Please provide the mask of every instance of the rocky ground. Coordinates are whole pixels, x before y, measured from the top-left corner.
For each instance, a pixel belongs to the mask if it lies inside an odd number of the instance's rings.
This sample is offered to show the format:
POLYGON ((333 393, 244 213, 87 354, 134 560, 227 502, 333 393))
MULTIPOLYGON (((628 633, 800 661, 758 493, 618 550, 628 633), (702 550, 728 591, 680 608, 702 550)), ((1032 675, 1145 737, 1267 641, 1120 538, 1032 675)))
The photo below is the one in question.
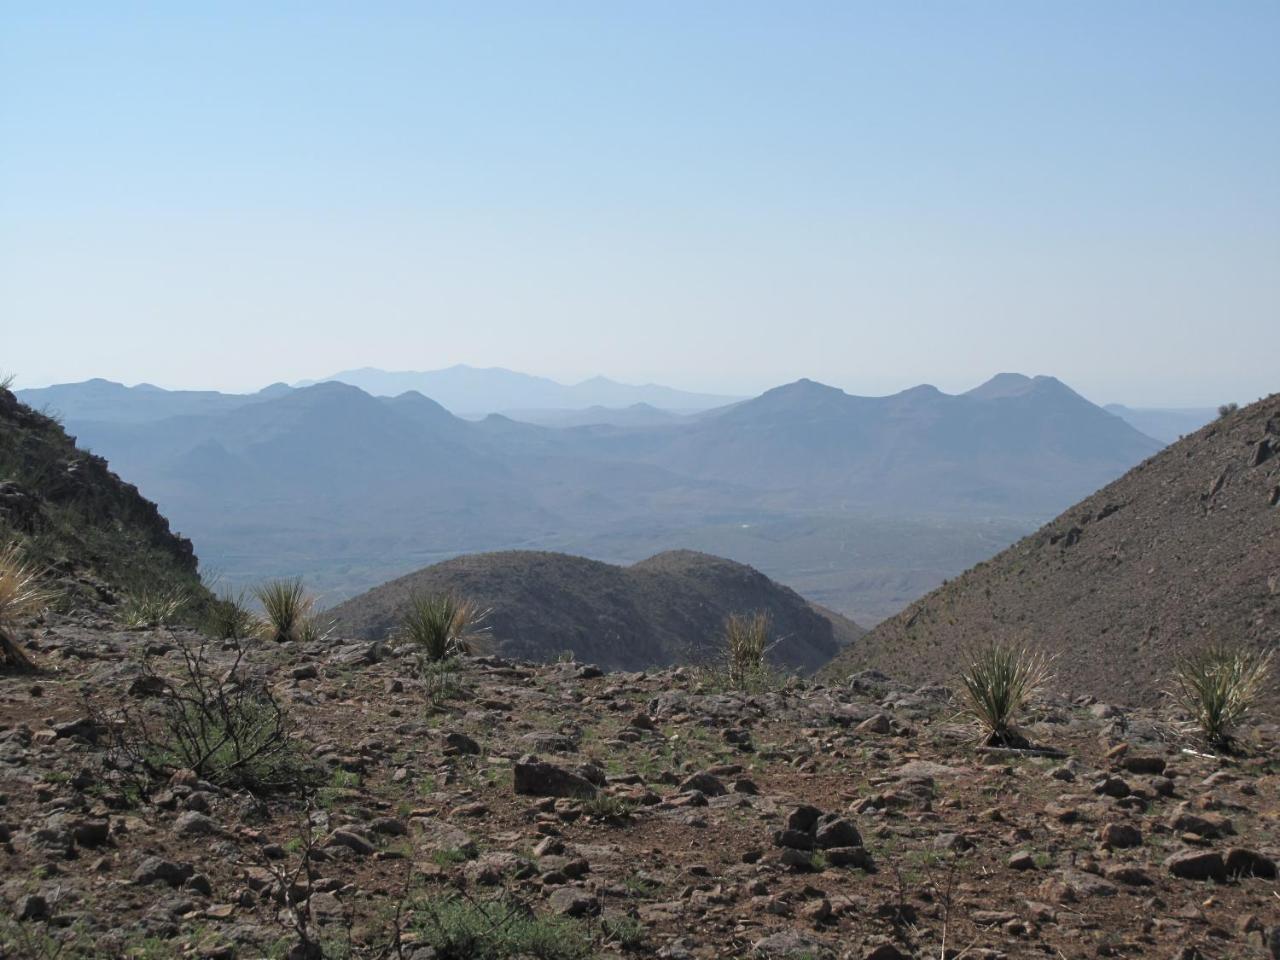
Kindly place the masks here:
MULTIPOLYGON (((323 772, 314 794, 256 798, 177 769, 144 798, 117 769, 112 724, 157 694, 142 653, 162 675, 178 672, 190 634, 125 630, 88 616, 55 620, 32 634, 43 674, 0 677, 0 955, 7 957, 282 957, 320 943, 325 957, 588 957, 593 956, 863 958, 1280 958, 1280 757, 1274 725, 1255 728, 1240 755, 1226 761, 1204 755, 1167 714, 1049 698, 1028 721, 1030 738, 1057 755, 984 752, 942 686, 909 689, 873 673, 836 687, 793 680, 759 693, 737 693, 692 670, 607 675, 576 662, 536 665, 480 657, 419 681, 412 659, 374 644, 256 645, 248 664, 287 710, 305 753, 323 772), (445 935, 479 915, 489 929, 468 947, 445 935)), ((215 669, 231 663, 231 650, 216 650, 215 669)))

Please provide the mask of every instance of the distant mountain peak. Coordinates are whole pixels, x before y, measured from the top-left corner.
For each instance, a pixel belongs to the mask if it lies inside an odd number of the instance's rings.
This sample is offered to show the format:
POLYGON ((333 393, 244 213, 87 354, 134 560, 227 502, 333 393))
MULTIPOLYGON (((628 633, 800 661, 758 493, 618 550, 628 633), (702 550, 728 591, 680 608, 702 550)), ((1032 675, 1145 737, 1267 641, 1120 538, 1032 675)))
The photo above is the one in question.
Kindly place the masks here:
POLYGON ((979 386, 967 391, 965 395, 979 399, 992 399, 1022 395, 1032 388, 1033 379, 1023 374, 1014 372, 1003 372, 995 375, 979 386))

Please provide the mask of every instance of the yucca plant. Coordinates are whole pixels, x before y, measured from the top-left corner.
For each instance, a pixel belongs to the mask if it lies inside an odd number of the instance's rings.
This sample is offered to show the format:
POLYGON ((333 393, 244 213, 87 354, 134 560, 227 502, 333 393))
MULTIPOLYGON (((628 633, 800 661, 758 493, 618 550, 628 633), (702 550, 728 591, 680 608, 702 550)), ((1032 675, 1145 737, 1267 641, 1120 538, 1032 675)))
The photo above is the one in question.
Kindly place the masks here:
POLYGON ((24 561, 17 543, 12 542, 0 549, 0 667, 22 670, 35 669, 35 663, 17 642, 16 633, 22 622, 37 614, 52 599, 52 595, 40 586, 39 572, 35 566, 24 561))
POLYGON ((1029 700, 1050 681, 1052 658, 1048 655, 999 643, 993 643, 971 654, 968 666, 961 671, 959 679, 964 696, 964 710, 977 721, 986 732, 985 743, 989 746, 1024 748, 1030 744, 1014 727, 1015 717, 1029 700))
POLYGON ((262 605, 265 615, 264 632, 267 637, 278 642, 287 642, 299 639, 302 635, 314 604, 314 599, 306 593, 301 577, 270 581, 253 589, 254 595, 262 605))
POLYGON ((190 595, 181 588, 166 589, 158 588, 143 590, 126 596, 120 612, 121 619, 127 626, 136 627, 166 626, 174 623, 190 601, 190 595))
POLYGON ((1260 698, 1269 676, 1274 650, 1242 650, 1214 644, 1176 661, 1174 698, 1189 713, 1211 747, 1224 750, 1231 749, 1235 732, 1253 711, 1260 698))
POLYGON ((730 614, 725 620, 723 636, 723 646, 730 684, 736 688, 748 686, 761 680, 767 673, 766 656, 773 645, 769 642, 773 623, 768 612, 761 611, 751 614, 730 614))
POLYGON ((401 616, 401 635, 418 647, 419 655, 425 662, 436 663, 451 657, 474 652, 487 632, 484 622, 488 611, 482 611, 471 601, 447 594, 413 594, 401 616))

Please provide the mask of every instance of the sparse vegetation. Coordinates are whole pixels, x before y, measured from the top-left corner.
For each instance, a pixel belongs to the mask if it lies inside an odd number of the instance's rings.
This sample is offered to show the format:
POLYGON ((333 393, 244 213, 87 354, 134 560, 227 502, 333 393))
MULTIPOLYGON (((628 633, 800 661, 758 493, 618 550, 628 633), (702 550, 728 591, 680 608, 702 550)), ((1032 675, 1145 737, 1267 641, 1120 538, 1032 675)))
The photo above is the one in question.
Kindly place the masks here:
POLYGON ((749 615, 736 613, 730 615, 726 618, 723 635, 724 656, 730 684, 737 688, 756 685, 768 671, 766 659, 768 653, 777 642, 770 643, 772 621, 768 613, 761 611, 749 615))
POLYGON ((145 661, 143 671, 156 695, 147 708, 125 707, 101 717, 97 725, 112 737, 110 764, 132 778, 144 795, 152 783, 162 781, 173 769, 186 769, 219 786, 245 789, 257 794, 310 787, 315 776, 303 760, 294 739, 288 714, 266 684, 251 677, 244 664, 245 648, 235 641, 230 663, 214 661, 209 640, 191 644, 178 640, 183 669, 176 679, 160 676, 145 661))
POLYGON ((1217 411, 1219 418, 1224 418, 1236 412, 1239 408, 1238 404, 1234 402, 1229 402, 1221 405, 1217 408, 1217 411))
POLYGON ((1046 685, 1050 678, 1051 659, 1048 655, 999 643, 993 643, 971 654, 968 665, 959 674, 965 712, 978 722, 986 732, 985 742, 991 746, 1026 747, 1028 742, 1015 729, 1014 722, 1018 713, 1034 695, 1046 685))
POLYGON ((224 591, 210 604, 205 623, 205 629, 215 640, 237 640, 249 637, 260 629, 260 624, 248 606, 245 591, 234 592, 224 591))
POLYGON ((452 895, 414 905, 415 929, 420 942, 434 949, 437 960, 510 960, 517 957, 528 957, 540 960, 584 960, 592 954, 591 942, 581 924, 567 919, 540 917, 522 902, 508 898, 481 901, 462 895, 452 895))
POLYGON ((1174 697, 1189 714, 1209 745, 1217 749, 1230 749, 1237 730, 1255 709, 1268 679, 1274 651, 1235 649, 1215 644, 1176 661, 1174 697))
POLYGON ((23 622, 36 614, 51 601, 52 595, 40 586, 39 572, 33 564, 25 561, 17 544, 12 542, 0 549, 0 667, 23 670, 34 669, 35 663, 17 641, 16 632, 23 622))
POLYGON ((278 642, 287 642, 300 639, 310 617, 315 600, 306 593, 301 577, 270 581, 255 588, 253 593, 263 607, 265 616, 265 632, 268 637, 278 642))
POLYGON ((138 628, 144 627, 167 626, 177 623, 190 602, 190 597, 186 589, 161 587, 152 589, 145 589, 127 596, 122 603, 120 614, 122 622, 127 626, 138 628))
POLYGON ((415 645, 421 663, 437 663, 456 656, 474 652, 485 635, 484 621, 487 614, 470 601, 448 593, 440 594, 414 594, 401 616, 401 630, 403 637, 415 645))

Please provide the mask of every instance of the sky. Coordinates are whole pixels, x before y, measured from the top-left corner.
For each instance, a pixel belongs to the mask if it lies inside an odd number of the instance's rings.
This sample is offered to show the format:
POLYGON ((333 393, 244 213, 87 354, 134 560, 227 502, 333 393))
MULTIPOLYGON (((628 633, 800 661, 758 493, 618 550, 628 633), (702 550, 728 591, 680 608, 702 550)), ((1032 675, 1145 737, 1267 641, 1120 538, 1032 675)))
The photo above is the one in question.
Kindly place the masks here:
POLYGON ((428 370, 458 363, 506 367, 574 382, 594 375, 742 395, 805 376, 868 395, 926 382, 957 392, 1004 370, 1056 375, 1095 401, 1174 406, 1251 400, 1280 388, 1275 346, 1280 307, 1280 2, 791 1, 433 2, 148 4, 18 2, 0 4, 0 368, 26 387, 99 376, 134 384, 246 390, 362 366, 428 370))

